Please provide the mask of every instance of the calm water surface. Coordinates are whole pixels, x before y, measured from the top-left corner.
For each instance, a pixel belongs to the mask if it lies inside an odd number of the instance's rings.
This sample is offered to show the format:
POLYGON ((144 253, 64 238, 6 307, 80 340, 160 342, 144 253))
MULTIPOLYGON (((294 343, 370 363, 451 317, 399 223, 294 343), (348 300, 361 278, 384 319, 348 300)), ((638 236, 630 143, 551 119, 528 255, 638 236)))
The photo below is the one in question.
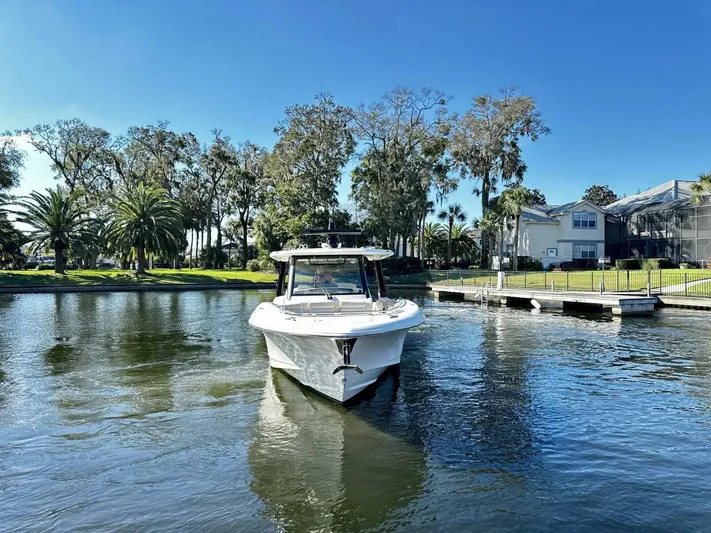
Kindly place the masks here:
POLYGON ((711 530, 711 315, 668 310, 653 318, 623 320, 545 313, 418 300, 426 311, 426 323, 409 334, 400 371, 389 373, 377 389, 349 410, 309 393, 279 372, 269 372, 264 340, 246 324, 250 312, 270 293, 215 292, 0 296, 0 531, 308 531, 621 530, 711 530))

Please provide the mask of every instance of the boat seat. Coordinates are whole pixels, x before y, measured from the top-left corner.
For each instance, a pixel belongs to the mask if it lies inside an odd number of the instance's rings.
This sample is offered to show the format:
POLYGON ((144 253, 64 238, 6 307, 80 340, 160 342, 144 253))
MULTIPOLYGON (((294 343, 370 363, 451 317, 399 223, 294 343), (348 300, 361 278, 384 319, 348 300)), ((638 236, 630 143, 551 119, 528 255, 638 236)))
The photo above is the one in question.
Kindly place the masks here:
POLYGON ((315 314, 322 313, 331 314, 338 311, 337 306, 338 302, 334 301, 329 301, 325 302, 313 302, 303 303, 307 306, 306 312, 315 314))
POLYGON ((366 312, 370 310, 370 306, 369 302, 361 301, 340 301, 340 313, 362 313, 366 312))

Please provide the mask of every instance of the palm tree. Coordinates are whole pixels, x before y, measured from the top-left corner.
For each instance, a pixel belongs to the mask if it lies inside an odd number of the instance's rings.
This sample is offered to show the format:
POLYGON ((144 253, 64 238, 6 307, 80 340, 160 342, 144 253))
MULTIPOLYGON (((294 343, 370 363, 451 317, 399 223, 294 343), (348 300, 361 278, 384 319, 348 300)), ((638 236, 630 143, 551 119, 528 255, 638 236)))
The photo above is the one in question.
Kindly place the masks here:
POLYGON ((468 253, 471 259, 471 254, 476 246, 476 244, 472 234, 472 228, 464 223, 454 224, 452 231, 452 237, 454 257, 454 263, 457 264, 459 259, 465 259, 464 255, 468 253))
POLYGON ((42 249, 53 249, 55 253, 55 273, 64 275, 65 255, 71 246, 91 239, 93 231, 91 221, 88 217, 83 204, 79 200, 84 193, 79 189, 71 193, 58 186, 55 190, 46 189, 47 194, 32 192, 28 197, 20 199, 16 202, 24 211, 18 214, 17 221, 28 225, 33 228, 28 237, 31 243, 30 250, 32 252, 42 249))
POLYGON ((514 218, 514 234, 513 271, 517 270, 518 262, 518 248, 520 220, 523 207, 530 206, 534 198, 529 190, 521 186, 517 186, 506 190, 501 195, 499 204, 505 216, 510 216, 514 218))
POLYGON ((436 222, 426 222, 423 228, 420 245, 423 254, 426 259, 429 260, 435 255, 444 235, 444 230, 441 224, 436 222))
MULTIPOLYGON (((490 206, 482 218, 475 222, 475 226, 483 232, 488 234, 492 242, 496 242, 496 238, 500 227, 501 221, 504 218, 497 208, 490 206)), ((488 255, 486 264, 488 264, 491 269, 494 247, 489 245, 486 249, 488 255)), ((484 253, 485 249, 482 245, 481 251, 484 253)))
POLYGON ((178 203, 169 197, 165 190, 146 186, 141 182, 137 188, 127 191, 125 195, 117 199, 113 205, 114 218, 107 229, 107 236, 119 249, 134 250, 137 261, 136 276, 145 274, 147 254, 166 252, 167 253, 175 252, 182 241, 182 217, 178 203))
POLYGON ((463 210, 461 205, 457 203, 458 204, 451 204, 445 209, 441 210, 438 214, 439 219, 447 222, 448 229, 447 264, 451 263, 452 255, 452 231, 455 221, 462 222, 466 221, 467 215, 463 210))
POLYGON ((692 199, 695 204, 699 204, 702 200, 704 196, 711 193, 711 173, 708 173, 699 175, 699 182, 692 184, 692 199))

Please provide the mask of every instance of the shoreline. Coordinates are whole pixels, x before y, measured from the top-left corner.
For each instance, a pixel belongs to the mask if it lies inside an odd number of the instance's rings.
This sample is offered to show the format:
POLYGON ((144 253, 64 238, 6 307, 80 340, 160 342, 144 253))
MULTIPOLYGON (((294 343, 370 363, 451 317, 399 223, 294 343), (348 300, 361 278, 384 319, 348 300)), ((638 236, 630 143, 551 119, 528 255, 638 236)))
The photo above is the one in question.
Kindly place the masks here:
MULTIPOLYGON (((112 284, 80 285, 30 285, 0 286, 0 294, 47 294, 70 293, 113 292, 145 292, 178 291, 225 290, 275 290, 275 282, 218 282, 216 283, 170 283, 112 284)), ((429 285, 419 284, 395 284, 387 286, 389 290, 430 291, 429 285)))

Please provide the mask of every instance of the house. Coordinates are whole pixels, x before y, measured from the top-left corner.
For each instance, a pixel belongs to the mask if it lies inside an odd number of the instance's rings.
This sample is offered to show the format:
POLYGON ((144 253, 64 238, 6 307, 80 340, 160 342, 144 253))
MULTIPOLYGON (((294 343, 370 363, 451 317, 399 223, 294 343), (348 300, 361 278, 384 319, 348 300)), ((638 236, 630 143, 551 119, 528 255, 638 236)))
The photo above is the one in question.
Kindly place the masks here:
MULTIPOLYGON (((603 255, 605 250, 605 210, 585 200, 581 200, 558 206, 536 206, 523 208, 520 220, 518 255, 539 259, 545 267, 579 259, 594 260, 603 255)), ((514 223, 509 221, 503 233, 503 247, 504 265, 508 264, 514 252, 514 223)), ((502 243, 495 243, 495 248, 499 247, 502 243)), ((496 268, 497 258, 495 258, 494 268, 496 268)))
POLYGON ((638 258, 668 258, 675 262, 701 263, 711 258, 711 204, 707 200, 698 205, 692 202, 692 187, 695 181, 679 180, 672 180, 648 190, 622 199, 606 207, 607 214, 605 227, 606 254, 615 259, 638 258))

